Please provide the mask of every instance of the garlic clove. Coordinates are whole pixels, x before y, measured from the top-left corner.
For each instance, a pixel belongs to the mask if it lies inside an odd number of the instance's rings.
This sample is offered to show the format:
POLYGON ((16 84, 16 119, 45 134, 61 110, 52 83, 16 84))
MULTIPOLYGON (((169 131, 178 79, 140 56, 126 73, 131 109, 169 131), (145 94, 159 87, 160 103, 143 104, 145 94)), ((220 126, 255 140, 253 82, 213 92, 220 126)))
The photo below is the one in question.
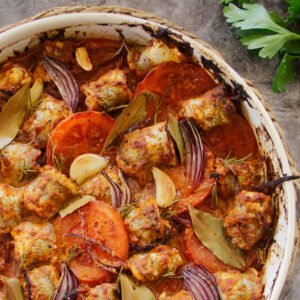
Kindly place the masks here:
POLYGON ((152 171, 156 186, 156 200, 158 204, 159 207, 167 207, 172 205, 176 196, 176 189, 174 184, 172 180, 166 173, 155 167, 154 168, 153 166, 152 171))
POLYGON ((78 49, 77 47, 75 54, 77 63, 78 63, 80 67, 81 67, 86 71, 91 71, 93 68, 93 66, 89 58, 88 53, 85 47, 79 47, 78 49))
POLYGON ((70 169, 70 177, 79 185, 83 183, 86 180, 94 176, 100 172, 102 170, 107 167, 108 163, 109 163, 108 159, 107 159, 96 154, 89 153, 78 156, 72 163, 70 169))

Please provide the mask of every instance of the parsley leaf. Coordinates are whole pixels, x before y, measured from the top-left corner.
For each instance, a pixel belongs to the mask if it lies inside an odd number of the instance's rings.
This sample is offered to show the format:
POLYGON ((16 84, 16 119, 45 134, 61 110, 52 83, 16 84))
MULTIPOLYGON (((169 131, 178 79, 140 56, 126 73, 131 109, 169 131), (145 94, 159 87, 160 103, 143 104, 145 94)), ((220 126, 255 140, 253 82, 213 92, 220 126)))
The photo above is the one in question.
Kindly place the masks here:
POLYGON ((297 23, 300 22, 300 1, 298 0, 287 0, 287 1, 289 5, 288 12, 289 14, 288 19, 289 21, 297 23))
POLYGON ((286 44, 281 50, 282 53, 287 53, 293 55, 300 55, 300 40, 296 40, 298 41, 291 41, 286 44))
POLYGON ((241 41, 243 45, 247 46, 248 49, 251 50, 261 49, 258 54, 260 57, 265 58, 273 58, 280 50, 291 38, 288 34, 275 34, 271 35, 252 35, 242 38, 241 41))
POLYGON ((274 58, 278 54, 282 55, 282 59, 276 71, 273 81, 273 90, 277 93, 285 90, 288 84, 294 80, 295 76, 295 60, 300 59, 300 34, 287 29, 289 24, 287 20, 291 23, 296 23, 300 21, 300 0, 287 0, 289 6, 287 19, 282 19, 276 12, 268 11, 261 4, 250 4, 251 0, 220 0, 225 6, 223 12, 227 22, 237 29, 236 32, 242 44, 246 46, 248 50, 254 50, 260 57, 270 59, 274 58))
POLYGON ((277 92, 285 91, 288 84, 292 82, 295 78, 295 71, 294 60, 299 59, 300 59, 300 56, 294 56, 287 54, 285 54, 282 59, 276 71, 276 73, 273 80, 273 88, 274 92, 279 93, 277 92))
POLYGON ((283 27, 273 20, 274 16, 270 15, 262 5, 258 4, 244 4, 242 9, 233 4, 230 4, 224 8, 224 14, 228 22, 232 24, 235 28, 242 30, 267 30, 271 32, 269 34, 257 32, 243 37, 241 39, 242 44, 246 46, 250 50, 260 50, 258 55, 263 58, 273 58, 287 42, 300 39, 300 35, 294 33, 283 27))

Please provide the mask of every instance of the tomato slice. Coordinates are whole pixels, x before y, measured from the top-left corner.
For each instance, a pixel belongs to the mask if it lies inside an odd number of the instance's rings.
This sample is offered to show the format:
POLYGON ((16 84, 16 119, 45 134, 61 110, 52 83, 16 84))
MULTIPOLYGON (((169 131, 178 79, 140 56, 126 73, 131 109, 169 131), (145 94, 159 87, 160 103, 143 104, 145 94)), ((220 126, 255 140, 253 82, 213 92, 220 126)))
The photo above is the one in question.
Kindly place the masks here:
POLYGON ((231 122, 227 124, 220 127, 213 128, 213 129, 203 134, 203 140, 212 150, 215 156, 221 158, 226 158, 229 153, 231 157, 242 158, 251 153, 253 158, 258 152, 258 146, 256 138, 252 128, 245 118, 239 114, 235 113, 232 117, 231 122))
POLYGON ((164 170, 170 177, 174 183, 177 191, 179 190, 183 198, 177 202, 174 206, 178 214, 180 214, 187 211, 189 204, 195 207, 204 202, 208 198, 215 183, 215 179, 209 175, 214 172, 214 156, 208 147, 204 146, 204 155, 205 161, 204 172, 199 186, 196 191, 191 194, 187 194, 185 183, 185 179, 184 168, 183 166, 178 166, 173 168, 165 169, 164 170))
POLYGON ((191 228, 187 228, 184 232, 181 237, 181 241, 183 249, 184 254, 189 261, 203 265, 207 270, 213 274, 218 271, 225 271, 234 270, 234 268, 225 264, 220 260, 207 248, 202 244, 196 236, 191 228))
MULTIPOLYGON (((216 84, 212 78, 205 69, 198 65, 190 63, 184 63, 166 62, 153 69, 146 76, 137 86, 135 92, 135 96, 136 96, 145 91, 153 92, 159 96, 162 100, 160 104, 159 114, 157 116, 159 121, 165 119, 169 113, 178 114, 178 110, 180 106, 180 102, 187 99, 201 95, 208 90, 216 86, 216 84)), ((148 105, 148 117, 153 116, 155 109, 153 103, 148 105)))
POLYGON ((104 113, 91 111, 92 112, 82 112, 76 113, 67 119, 58 124, 52 132, 49 139, 47 147, 47 164, 54 165, 61 163, 62 170, 64 173, 68 173, 72 161, 78 156, 85 153, 92 153, 99 154, 101 151, 106 138, 114 124, 114 119, 104 113))
POLYGON ((97 262, 111 262, 112 265, 116 265, 115 262, 123 261, 127 259, 129 248, 129 240, 127 231, 120 215, 110 206, 104 202, 96 201, 92 201, 84 206, 63 218, 57 217, 54 222, 54 226, 60 249, 62 255, 67 255, 72 247, 76 244, 80 254, 75 256, 71 261, 70 266, 73 271, 80 282, 91 284, 96 284, 101 283, 107 280, 110 273, 102 269, 97 262))

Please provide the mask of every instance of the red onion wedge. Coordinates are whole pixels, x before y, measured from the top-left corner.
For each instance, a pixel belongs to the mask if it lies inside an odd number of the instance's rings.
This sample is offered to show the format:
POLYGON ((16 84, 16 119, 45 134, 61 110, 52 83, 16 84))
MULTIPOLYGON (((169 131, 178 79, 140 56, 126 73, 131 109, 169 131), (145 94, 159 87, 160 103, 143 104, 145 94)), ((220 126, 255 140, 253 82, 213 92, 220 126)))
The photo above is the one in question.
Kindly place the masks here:
POLYGON ((121 171, 119 169, 119 177, 122 183, 122 188, 111 179, 108 174, 104 171, 101 172, 103 176, 107 179, 110 185, 111 197, 112 204, 113 208, 119 209, 123 207, 125 205, 130 204, 131 200, 130 191, 121 171))
POLYGON ((125 205, 127 205, 131 203, 131 197, 130 190, 125 179, 120 169, 119 171, 119 177, 121 181, 123 189, 122 194, 122 203, 121 207, 125 205))
POLYGON ((41 60, 46 70, 53 81, 57 87, 63 99, 72 112, 75 112, 79 101, 79 89, 78 84, 70 70, 66 66, 56 59, 44 56, 41 60))
POLYGON ((77 289, 79 285, 78 281, 75 275, 67 264, 62 265, 62 271, 59 286, 54 296, 53 295, 53 300, 62 300, 66 299, 75 300, 77 297, 77 289))
POLYGON ((183 268, 182 273, 184 283, 184 287, 188 290, 193 300, 220 300, 220 296, 218 291, 215 277, 211 274, 202 266, 198 264, 188 264, 183 268))
POLYGON ((191 119, 180 121, 180 127, 185 145, 186 151, 186 186, 189 192, 193 191, 199 186, 203 172, 204 166, 204 150, 202 140, 201 141, 200 129, 198 125, 195 121, 191 119))

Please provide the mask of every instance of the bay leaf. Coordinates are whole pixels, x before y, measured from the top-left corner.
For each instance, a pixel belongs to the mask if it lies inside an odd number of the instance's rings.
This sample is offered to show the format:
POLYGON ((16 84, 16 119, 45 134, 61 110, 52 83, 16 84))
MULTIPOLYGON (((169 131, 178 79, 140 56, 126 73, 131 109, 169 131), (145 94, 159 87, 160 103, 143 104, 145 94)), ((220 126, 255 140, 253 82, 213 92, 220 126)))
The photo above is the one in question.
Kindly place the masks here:
POLYGON ((177 117, 171 114, 169 114, 168 130, 170 133, 175 142, 179 152, 181 162, 185 161, 184 160, 184 145, 183 140, 179 126, 179 123, 177 117))
POLYGON ((132 295, 134 291, 133 283, 129 278, 129 277, 121 273, 120 278, 121 292, 122 300, 130 300, 132 299, 132 295))
POLYGON ((128 105, 121 113, 117 119, 113 127, 107 137, 103 147, 103 151, 105 151, 119 135, 123 133, 132 126, 138 122, 142 121, 146 117, 147 113, 146 109, 147 103, 147 97, 148 99, 147 93, 141 93, 130 103, 128 105))
POLYGON ((222 221, 208 213, 200 211, 196 209, 189 205, 189 213, 191 217, 192 221, 193 229, 196 235, 203 245, 209 249, 215 256, 225 263, 236 268, 240 269, 246 266, 245 258, 242 252, 236 247, 232 244, 229 238, 226 234, 222 221))
POLYGON ((122 300, 155 300, 155 296, 154 295, 150 289, 144 285, 138 285, 134 283, 132 279, 130 279, 127 275, 123 274, 120 275, 121 292, 122 300))
POLYGON ((17 278, 7 278, 5 281, 6 299, 13 300, 24 300, 24 297, 22 288, 20 282, 17 278))
POLYGON ((7 146, 10 142, 14 140, 23 122, 30 99, 30 95, 29 84, 26 84, 13 95, 7 102, 4 106, 0 114, 0 150, 7 146))

